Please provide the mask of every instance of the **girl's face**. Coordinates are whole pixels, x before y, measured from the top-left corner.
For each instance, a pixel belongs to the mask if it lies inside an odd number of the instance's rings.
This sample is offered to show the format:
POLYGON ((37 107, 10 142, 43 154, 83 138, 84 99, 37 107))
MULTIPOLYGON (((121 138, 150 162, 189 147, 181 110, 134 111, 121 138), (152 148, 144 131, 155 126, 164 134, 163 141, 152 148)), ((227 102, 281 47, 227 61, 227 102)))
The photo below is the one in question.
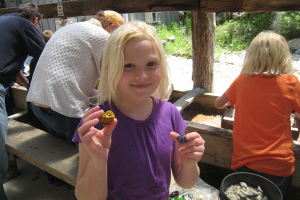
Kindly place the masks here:
POLYGON ((124 50, 124 68, 122 76, 118 84, 118 90, 117 96, 122 99, 143 100, 148 100, 160 84, 161 76, 161 65, 159 52, 155 44, 152 40, 146 39, 132 39, 126 43, 124 50))

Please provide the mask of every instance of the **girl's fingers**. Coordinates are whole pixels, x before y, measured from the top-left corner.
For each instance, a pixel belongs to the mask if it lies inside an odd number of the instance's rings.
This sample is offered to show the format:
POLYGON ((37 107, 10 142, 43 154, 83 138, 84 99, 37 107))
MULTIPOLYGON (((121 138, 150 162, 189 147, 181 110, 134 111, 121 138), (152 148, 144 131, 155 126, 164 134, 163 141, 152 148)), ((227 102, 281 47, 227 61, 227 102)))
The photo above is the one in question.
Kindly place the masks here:
POLYGON ((186 137, 186 140, 190 141, 188 140, 192 140, 200 138, 202 138, 200 139, 204 141, 199 133, 195 132, 191 132, 191 133, 186 134, 185 139, 186 137))
POLYGON ((197 146, 204 145, 205 143, 205 142, 202 137, 201 137, 199 133, 195 132, 192 132, 185 135, 185 140, 187 140, 183 143, 179 143, 177 137, 180 135, 175 132, 170 132, 170 136, 177 144, 178 142, 179 147, 193 146, 197 146))
POLYGON ((203 156, 203 152, 191 152, 189 153, 185 153, 183 156, 183 157, 193 159, 197 161, 200 161, 203 156))
POLYGON ((83 125, 78 128, 78 133, 80 137, 84 136, 87 132, 91 130, 92 127, 99 123, 99 119, 98 118, 94 118, 96 119, 90 120, 82 124, 83 125))
POLYGON ((82 143, 89 143, 92 139, 97 133, 98 130, 96 129, 91 128, 88 132, 86 132, 82 135, 80 136, 82 143))
POLYGON ((177 137, 180 136, 178 133, 174 132, 170 132, 170 134, 169 134, 172 139, 176 142, 178 142, 177 137))
POLYGON ((194 146, 188 146, 180 148, 179 147, 179 152, 182 154, 186 154, 190 153, 197 152, 203 153, 205 149, 204 145, 196 146, 196 145, 194 146))
POLYGON ((104 128, 102 130, 104 134, 111 136, 113 131, 115 128, 117 124, 117 119, 115 118, 114 117, 113 121, 112 121, 104 128))
POLYGON ((99 106, 96 107, 90 110, 85 114, 84 113, 83 119, 83 123, 84 123, 95 118, 99 118, 103 115, 104 111, 103 110, 99 110, 99 106))

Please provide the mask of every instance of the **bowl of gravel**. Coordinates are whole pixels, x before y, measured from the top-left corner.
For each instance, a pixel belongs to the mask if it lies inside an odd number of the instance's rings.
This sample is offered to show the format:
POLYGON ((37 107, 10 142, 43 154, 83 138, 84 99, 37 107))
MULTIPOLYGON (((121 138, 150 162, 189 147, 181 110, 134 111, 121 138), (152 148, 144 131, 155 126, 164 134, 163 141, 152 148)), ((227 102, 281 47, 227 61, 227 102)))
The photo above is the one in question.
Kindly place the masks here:
POLYGON ((237 172, 229 175, 224 178, 221 184, 219 194, 220 200, 238 200, 242 199, 257 200, 282 200, 282 195, 280 190, 274 183, 267 179, 261 176, 252 173, 244 172, 237 172))

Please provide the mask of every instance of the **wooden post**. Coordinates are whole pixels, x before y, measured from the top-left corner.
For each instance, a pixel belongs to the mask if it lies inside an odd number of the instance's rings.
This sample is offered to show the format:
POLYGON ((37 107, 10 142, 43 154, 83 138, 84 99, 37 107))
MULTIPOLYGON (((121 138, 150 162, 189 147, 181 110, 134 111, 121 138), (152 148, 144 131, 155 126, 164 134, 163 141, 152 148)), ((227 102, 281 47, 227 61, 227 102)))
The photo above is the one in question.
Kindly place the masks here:
POLYGON ((194 83, 194 87, 199 87, 204 89, 206 93, 213 93, 213 78, 214 60, 215 38, 215 27, 216 29, 215 20, 215 13, 209 12, 210 13, 205 13, 201 11, 192 11, 192 24, 193 58, 193 70, 192 79, 194 83))

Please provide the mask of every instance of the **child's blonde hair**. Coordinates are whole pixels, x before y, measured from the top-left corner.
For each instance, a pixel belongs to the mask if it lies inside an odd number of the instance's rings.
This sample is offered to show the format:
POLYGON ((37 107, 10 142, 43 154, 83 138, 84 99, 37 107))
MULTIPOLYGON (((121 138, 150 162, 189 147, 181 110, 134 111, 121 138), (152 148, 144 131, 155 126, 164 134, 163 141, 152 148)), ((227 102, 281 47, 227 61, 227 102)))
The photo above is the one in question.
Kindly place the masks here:
POLYGON ((270 31, 263 31, 256 36, 251 43, 247 51, 244 62, 241 72, 246 77, 257 74, 264 74, 270 76, 276 75, 293 74, 295 71, 292 65, 292 61, 288 45, 284 37, 274 32, 270 31))
POLYGON ((102 57, 100 61, 101 65, 101 73, 100 82, 98 88, 98 103, 101 104, 108 100, 111 104, 111 100, 116 97, 117 87, 120 79, 123 73, 124 65, 124 48, 126 44, 129 40, 136 39, 144 39, 144 38, 152 40, 155 44, 159 52, 162 70, 162 73, 160 83, 153 95, 158 99, 165 100, 166 92, 169 82, 167 61, 165 56, 164 49, 163 45, 159 37, 156 32, 155 28, 143 22, 136 21, 132 21, 121 26, 114 31, 110 36, 105 46, 102 57))
POLYGON ((46 30, 41 33, 44 38, 45 42, 47 43, 49 39, 50 39, 53 34, 54 33, 50 30, 46 30))

